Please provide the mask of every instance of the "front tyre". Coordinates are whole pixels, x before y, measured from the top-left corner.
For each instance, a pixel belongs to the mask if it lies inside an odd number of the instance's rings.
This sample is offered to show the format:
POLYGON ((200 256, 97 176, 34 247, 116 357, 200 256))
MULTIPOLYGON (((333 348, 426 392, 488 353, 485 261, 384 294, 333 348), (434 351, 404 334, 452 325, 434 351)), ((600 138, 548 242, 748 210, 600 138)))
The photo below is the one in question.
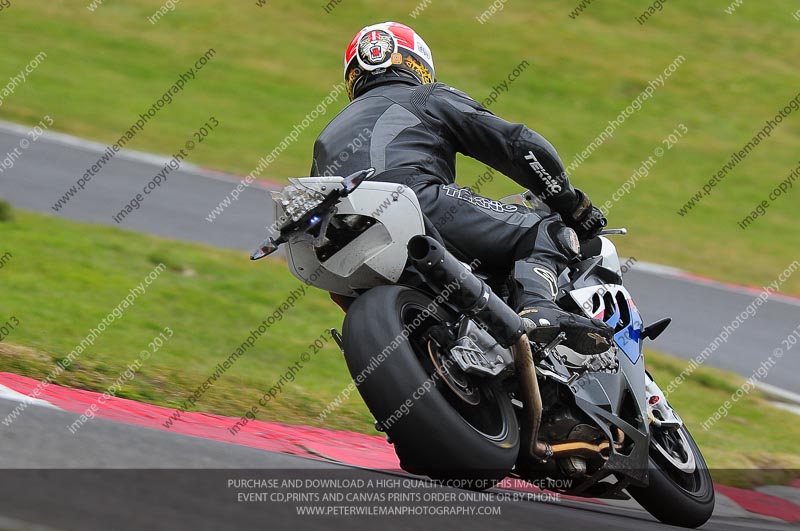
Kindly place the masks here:
POLYGON ((715 502, 713 481, 698 447, 685 426, 678 429, 667 431, 654 427, 650 449, 649 468, 649 485, 644 488, 628 487, 628 491, 639 504, 660 521, 666 524, 690 528, 696 528, 706 523, 713 513, 715 502))
POLYGON ((474 479, 489 480, 502 479, 513 468, 519 449, 519 428, 510 398, 496 382, 461 374, 457 382, 442 374, 441 353, 431 353, 431 328, 455 322, 457 316, 433 302, 426 294, 403 286, 380 286, 369 291, 354 301, 347 313, 343 326, 344 348, 347 365, 360 393, 373 415, 385 429, 394 445, 402 467, 409 472, 447 480, 474 479))

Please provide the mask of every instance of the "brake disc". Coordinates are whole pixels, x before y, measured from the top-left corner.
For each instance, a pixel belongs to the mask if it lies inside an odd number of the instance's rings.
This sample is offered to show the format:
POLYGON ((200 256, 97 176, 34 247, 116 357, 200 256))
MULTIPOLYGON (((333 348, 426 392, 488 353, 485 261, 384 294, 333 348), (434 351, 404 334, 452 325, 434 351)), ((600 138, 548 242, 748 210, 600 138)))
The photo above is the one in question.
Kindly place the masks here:
POLYGON ((473 385, 470 377, 460 369, 456 363, 449 360, 440 354, 438 349, 434 348, 434 342, 430 339, 427 344, 428 352, 430 358, 438 375, 456 396, 466 403, 474 406, 480 404, 480 393, 473 385))

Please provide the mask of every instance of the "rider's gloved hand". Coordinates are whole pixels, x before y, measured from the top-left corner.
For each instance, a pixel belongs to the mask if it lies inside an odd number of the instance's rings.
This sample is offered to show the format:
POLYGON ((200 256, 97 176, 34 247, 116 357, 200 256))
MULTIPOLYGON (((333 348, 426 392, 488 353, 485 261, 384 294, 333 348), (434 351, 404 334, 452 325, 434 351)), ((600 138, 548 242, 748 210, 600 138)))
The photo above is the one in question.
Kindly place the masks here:
POLYGON ((601 210, 593 205, 587 196, 580 190, 576 189, 575 191, 578 198, 577 205, 569 212, 562 213, 565 224, 575 230, 578 236, 579 240, 583 241, 591 239, 599 235, 608 222, 601 210))

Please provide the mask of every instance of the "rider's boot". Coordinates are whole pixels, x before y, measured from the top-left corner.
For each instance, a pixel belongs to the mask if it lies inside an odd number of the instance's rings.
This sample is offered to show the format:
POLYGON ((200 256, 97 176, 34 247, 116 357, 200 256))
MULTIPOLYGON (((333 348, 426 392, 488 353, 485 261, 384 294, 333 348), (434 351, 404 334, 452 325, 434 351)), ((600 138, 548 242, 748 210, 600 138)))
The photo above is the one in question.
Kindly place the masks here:
POLYGON ((604 352, 610 348, 614 330, 602 321, 574 314, 560 309, 554 301, 558 292, 557 285, 558 274, 564 267, 551 267, 558 264, 543 264, 541 259, 535 261, 529 258, 515 262, 514 272, 517 288, 515 295, 515 305, 519 314, 525 321, 529 338, 537 342, 547 343, 556 338, 561 331, 565 332, 566 338, 562 343, 577 352, 588 355, 604 352))

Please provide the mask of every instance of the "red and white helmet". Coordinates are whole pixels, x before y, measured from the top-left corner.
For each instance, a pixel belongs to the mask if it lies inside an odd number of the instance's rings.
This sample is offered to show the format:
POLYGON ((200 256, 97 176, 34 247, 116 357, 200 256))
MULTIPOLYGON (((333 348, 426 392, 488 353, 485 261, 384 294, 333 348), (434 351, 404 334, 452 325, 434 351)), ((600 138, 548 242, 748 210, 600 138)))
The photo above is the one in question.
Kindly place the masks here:
POLYGON ((385 22, 363 28, 353 38, 346 51, 344 59, 344 78, 349 98, 353 100, 355 88, 373 75, 378 75, 392 69, 408 72, 423 84, 435 82, 435 73, 432 55, 426 43, 411 27, 395 22, 385 22))

